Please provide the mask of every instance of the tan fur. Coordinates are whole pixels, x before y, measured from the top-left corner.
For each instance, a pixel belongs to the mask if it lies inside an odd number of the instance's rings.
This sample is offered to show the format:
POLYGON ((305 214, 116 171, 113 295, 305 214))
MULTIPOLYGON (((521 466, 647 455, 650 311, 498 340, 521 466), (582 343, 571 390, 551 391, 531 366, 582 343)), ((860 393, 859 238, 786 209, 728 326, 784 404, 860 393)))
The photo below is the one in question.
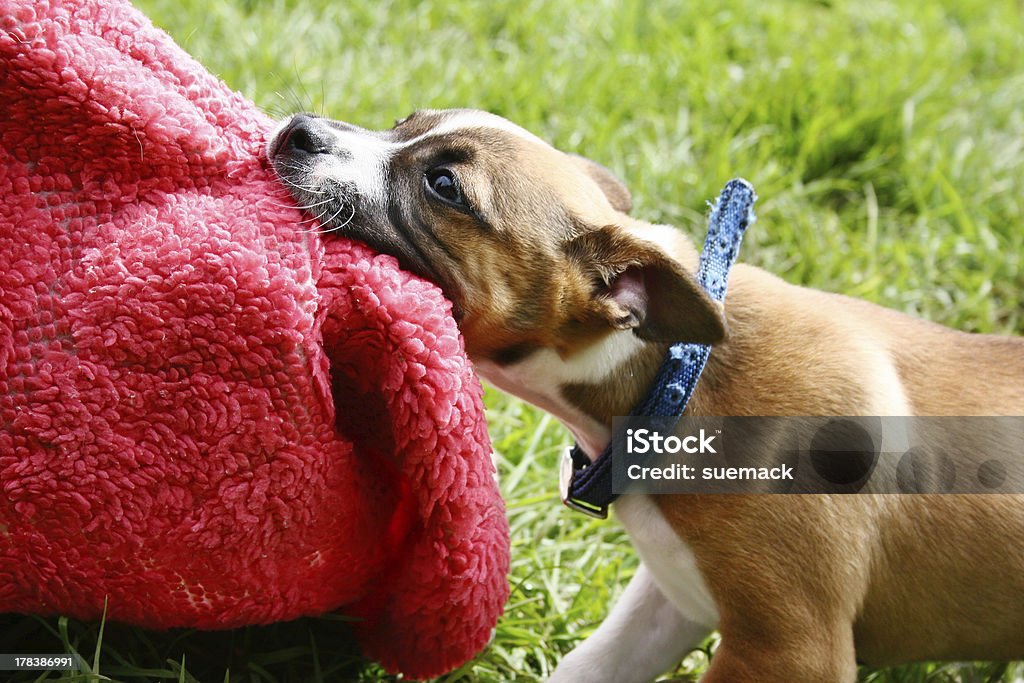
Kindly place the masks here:
MULTIPOLYGON (((858 660, 877 665, 929 659, 1008 659, 1024 657, 1024 552, 1024 500, 1015 496, 659 496, 657 502, 667 520, 692 549, 721 614, 722 644, 705 683, 740 683, 744 681, 852 681, 858 660), (957 544, 934 544, 934 538, 958 538, 957 544)), ((845 297, 794 287, 758 269, 739 264, 733 272, 726 308, 728 338, 715 347, 688 412, 699 415, 1024 415, 1024 340, 965 334, 845 297), (900 381, 896 386, 875 386, 875 379, 888 371, 900 381)), ((631 410, 657 368, 666 345, 652 344, 601 385, 567 384, 563 389, 567 401, 604 423, 631 410)), ((624 232, 643 235, 646 225, 613 212, 597 222, 620 225, 624 232)), ((562 339, 551 345, 570 355, 591 339, 562 339)), ((688 245, 677 256, 692 264, 694 249, 688 245)))
MULTIPOLYGON (((706 681, 852 681, 854 645, 861 661, 877 665, 929 659, 1012 659, 1024 656, 1024 552, 1024 501, 1018 496, 791 496, 661 496, 656 499, 664 515, 693 550, 722 615, 723 646, 706 681), (937 539, 958 538, 956 545, 933 543, 937 539)), ((757 269, 740 265, 733 272, 726 310, 730 337, 714 349, 688 412, 697 415, 884 415, 888 397, 871 385, 878 373, 870 371, 870 362, 892 363, 907 394, 900 398, 915 415, 1024 415, 1024 340, 961 333, 845 297, 795 287, 757 269)), ((569 395, 603 418, 627 413, 638 392, 632 392, 613 405, 601 402, 617 393, 572 387, 569 395)))
MULTIPOLYGON (((780 629, 803 623, 817 644, 792 651, 766 644, 769 658, 801 657, 800 652, 827 652, 831 662, 842 661, 837 650, 851 636, 860 659, 878 665, 925 659, 1009 659, 1024 656, 1024 556, 1018 545, 1024 538, 1024 502, 1016 496, 768 496, 756 498, 674 497, 659 500, 665 515, 702 561, 706 579, 724 604, 721 613, 737 615, 736 623, 723 618, 723 635, 735 629, 747 656, 754 649, 743 623, 769 623, 777 617, 780 629), (773 541, 756 543, 756 571, 742 572, 735 549, 750 546, 750 532, 773 541), (737 570, 756 584, 737 590, 737 570), (958 538, 957 545, 933 543, 937 539, 958 538), (814 579, 804 587, 796 583, 809 576, 814 579)), ((864 372, 863 358, 875 356, 895 367, 913 415, 1024 415, 1024 340, 963 334, 858 301, 794 287, 753 268, 737 268, 729 296, 730 339, 714 350, 706 379, 698 388, 692 408, 695 413, 719 415, 880 414, 874 373, 864 372)), ((746 679, 728 674, 708 680, 765 680, 763 666, 760 675, 746 679)), ((844 680, 850 677, 821 677, 790 680, 844 680)), ((729 660, 717 667, 730 672, 729 660)))

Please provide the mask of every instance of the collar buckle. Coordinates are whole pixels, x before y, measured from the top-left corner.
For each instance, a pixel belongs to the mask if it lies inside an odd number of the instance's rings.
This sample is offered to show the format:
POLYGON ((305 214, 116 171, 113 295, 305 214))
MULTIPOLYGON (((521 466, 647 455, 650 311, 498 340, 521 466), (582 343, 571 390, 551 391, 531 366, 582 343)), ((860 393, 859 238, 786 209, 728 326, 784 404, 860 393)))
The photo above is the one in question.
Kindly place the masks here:
POLYGON ((609 505, 597 506, 575 498, 570 493, 570 487, 577 469, 573 458, 571 454, 572 448, 567 446, 563 449, 559 471, 559 490, 562 503, 571 509, 596 519, 608 519, 609 505))

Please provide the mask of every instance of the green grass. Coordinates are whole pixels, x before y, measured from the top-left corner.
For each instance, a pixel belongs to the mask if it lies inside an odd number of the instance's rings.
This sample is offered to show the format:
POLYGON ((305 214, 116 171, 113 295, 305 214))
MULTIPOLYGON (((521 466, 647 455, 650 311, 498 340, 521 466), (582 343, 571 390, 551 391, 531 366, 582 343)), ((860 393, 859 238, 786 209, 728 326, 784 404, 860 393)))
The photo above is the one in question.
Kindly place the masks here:
MULTIPOLYGON (((634 191, 637 216, 675 225, 701 239, 706 201, 733 175, 751 179, 762 199, 741 256, 794 282, 850 294, 965 330, 1024 333, 1024 18, 1017 0, 968 0, 937 2, 728 0, 714 3, 597 1, 499 3, 468 0, 424 3, 408 0, 137 0, 137 4, 210 69, 272 113, 311 109, 371 127, 384 127, 415 108, 469 106, 499 112, 564 148, 593 158, 615 170, 634 191)), ((573 514, 556 503, 556 458, 567 437, 553 421, 514 399, 488 392, 489 417, 512 527, 512 595, 491 647, 444 681, 537 681, 598 624, 637 564, 615 523, 598 523, 573 514)), ((54 650, 76 649, 98 673, 120 681, 387 681, 374 666, 358 661, 342 620, 326 618, 224 633, 154 633, 108 624, 97 656, 98 625, 5 616, 0 619, 0 650, 46 638, 54 650)), ((1018 665, 922 665, 886 671, 862 671, 863 682, 1023 681, 1024 667, 1018 665)), ((679 672, 700 672, 708 655, 697 651, 679 672)), ((100 680, 96 674, 62 680, 100 680)))

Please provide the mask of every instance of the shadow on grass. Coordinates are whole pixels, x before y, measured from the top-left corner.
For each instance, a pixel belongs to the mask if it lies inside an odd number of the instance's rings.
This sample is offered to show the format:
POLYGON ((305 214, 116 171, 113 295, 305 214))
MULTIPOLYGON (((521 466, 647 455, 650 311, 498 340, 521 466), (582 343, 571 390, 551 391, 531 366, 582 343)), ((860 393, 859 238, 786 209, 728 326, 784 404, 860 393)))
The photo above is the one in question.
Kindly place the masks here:
POLYGON ((78 653, 83 657, 88 671, 104 677, 55 673, 44 679, 39 671, 3 672, 9 682, 110 680, 137 683, 173 680, 207 682, 234 681, 282 682, 383 680, 387 677, 376 667, 361 658, 350 628, 350 620, 338 615, 329 615, 274 624, 221 631, 199 631, 191 629, 152 631, 114 623, 83 622, 62 617, 38 617, 2 614, 0 618, 0 651, 7 653, 34 654, 78 653), (94 669, 97 650, 99 667, 94 669))

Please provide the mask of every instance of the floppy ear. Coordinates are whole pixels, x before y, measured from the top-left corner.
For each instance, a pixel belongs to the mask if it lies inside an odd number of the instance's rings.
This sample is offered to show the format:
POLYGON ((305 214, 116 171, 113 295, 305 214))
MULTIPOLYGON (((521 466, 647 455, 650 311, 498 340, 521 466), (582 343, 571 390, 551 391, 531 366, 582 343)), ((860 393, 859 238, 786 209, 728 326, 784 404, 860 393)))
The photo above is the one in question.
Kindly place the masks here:
POLYGON ((726 326, 722 304, 711 298, 691 273, 657 246, 633 236, 616 226, 607 226, 583 233, 566 244, 566 255, 596 284, 593 301, 595 313, 615 329, 632 329, 636 335, 645 340, 715 344, 726 336, 726 326))
POLYGON ((591 177, 603 192, 611 205, 616 210, 623 213, 628 213, 633 207, 631 193, 622 181, 604 166, 579 155, 571 154, 569 155, 580 168, 591 177))

